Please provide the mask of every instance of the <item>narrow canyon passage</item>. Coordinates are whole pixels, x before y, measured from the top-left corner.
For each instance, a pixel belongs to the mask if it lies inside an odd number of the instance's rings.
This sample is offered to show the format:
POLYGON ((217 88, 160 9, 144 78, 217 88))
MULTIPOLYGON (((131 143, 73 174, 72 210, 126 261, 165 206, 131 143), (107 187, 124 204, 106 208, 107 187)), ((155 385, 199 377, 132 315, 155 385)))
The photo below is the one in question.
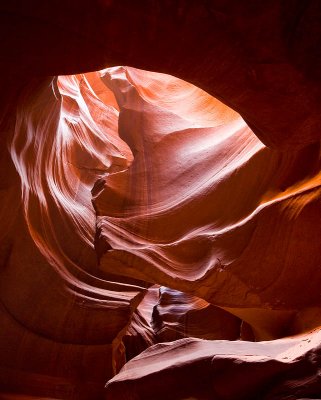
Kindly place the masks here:
POLYGON ((262 2, 202 1, 198 3, 145 1, 135 5, 127 1, 99 1, 77 8, 68 0, 64 8, 55 0, 50 8, 46 3, 30 9, 16 1, 0 8, 1 28, 7 35, 3 45, 0 109, 0 185, 1 189, 0 276, 0 400, 46 399, 57 400, 250 400, 321 399, 320 361, 321 325, 320 223, 321 168, 318 56, 320 4, 280 1, 262 2))
MULTIPOLYGON (((104 395, 104 384, 129 361, 128 366, 107 385, 107 398, 150 398, 153 378, 167 381, 162 372, 172 371, 169 385, 173 399, 190 394, 209 399, 218 390, 217 398, 232 398, 234 392, 250 396, 263 389, 270 379, 281 380, 279 376, 301 362, 302 354, 308 354, 312 346, 306 345, 297 355, 294 349, 319 336, 317 330, 307 336, 306 331, 319 326, 319 282, 317 276, 302 288, 302 280, 318 266, 320 256, 314 239, 320 228, 312 222, 319 216, 320 149, 318 144, 287 153, 268 149, 254 135, 239 115, 197 87, 171 76, 124 67, 116 67, 93 73, 62 77, 26 87, 20 97, 14 131, 7 134, 12 178, 3 198, 16 208, 15 220, 8 220, 4 238, 6 257, 1 279, 2 313, 11 334, 3 339, 6 344, 2 372, 4 388, 59 398, 99 398, 104 395), (230 356, 223 357, 225 368, 235 359, 252 374, 259 374, 258 386, 224 389, 213 373, 222 364, 221 346, 230 356), (277 341, 271 340, 290 335, 300 335, 292 339, 277 341), (177 382, 193 376, 189 386, 177 382), (135 390, 128 383, 138 374, 135 390), (147 356, 138 372, 136 365, 147 356), (300 245, 300 259, 294 256, 300 245), (291 357, 279 356, 289 350, 291 357), (18 349, 13 358, 10 349, 18 349)), ((158 388, 159 398, 170 397, 158 388)), ((244 373, 241 367, 233 372, 237 376, 244 373)))

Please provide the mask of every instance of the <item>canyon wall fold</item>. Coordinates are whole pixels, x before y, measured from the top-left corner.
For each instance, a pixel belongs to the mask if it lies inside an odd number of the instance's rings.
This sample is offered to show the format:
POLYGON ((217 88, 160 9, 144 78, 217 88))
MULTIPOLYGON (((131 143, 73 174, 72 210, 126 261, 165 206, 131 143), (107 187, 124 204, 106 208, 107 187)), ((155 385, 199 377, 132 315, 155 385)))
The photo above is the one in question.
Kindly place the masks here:
POLYGON ((0 333, 0 397, 29 396, 79 400, 152 398, 185 399, 191 396, 200 399, 256 399, 315 398, 321 391, 319 378, 320 332, 317 328, 320 324, 320 247, 317 239, 320 235, 320 144, 315 136, 302 140, 301 127, 294 123, 286 132, 294 140, 287 145, 276 144, 282 151, 265 147, 241 116, 200 88, 173 76, 123 66, 106 68, 102 71, 51 78, 34 78, 17 88, 15 100, 1 111, 1 172, 0 318, 3 328, 0 333))
POLYGON ((233 399, 248 400, 257 400, 314 399, 319 397, 321 388, 320 371, 320 331, 318 330, 311 334, 295 338, 280 339, 268 342, 253 343, 238 341, 209 341, 197 339, 182 339, 175 342, 155 345, 127 363, 120 373, 108 383, 106 388, 107 400, 132 400, 137 399, 146 400, 152 397, 156 400, 164 399, 175 400, 191 399, 212 400, 229 400, 233 399))
MULTIPOLYGON (((117 372, 126 360, 125 349, 122 340, 132 315, 145 292, 145 287, 115 281, 99 276, 97 265, 97 257, 94 249, 96 216, 91 201, 91 188, 100 175, 108 171, 118 171, 127 167, 132 159, 131 153, 125 143, 119 139, 117 132, 118 110, 112 106, 105 105, 95 94, 83 75, 35 81, 23 88, 17 107, 13 129, 2 136, 4 150, 7 145, 9 152, 2 151, 3 179, 1 217, 2 222, 1 239, 1 320, 0 359, 1 373, 0 384, 1 390, 67 398, 101 398, 104 383, 117 372)), ((89 75, 88 79, 96 78, 89 75)))
POLYGON ((256 135, 268 145, 280 149, 294 149, 320 140, 320 83, 321 5, 318 0, 271 0, 267 2, 223 0, 200 0, 194 3, 188 0, 166 1, 142 0, 134 4, 131 0, 64 1, 54 0, 49 2, 11 0, 0 5, 0 35, 3 39, 0 67, 3 72, 13 77, 62 75, 98 70, 108 66, 127 65, 142 69, 171 74, 194 84, 215 96, 242 115, 256 135))
POLYGON ((104 270, 162 285, 199 296, 212 304, 231 312, 252 326, 258 339, 267 339, 300 332, 319 324, 320 290, 320 277, 317 272, 320 262, 319 244, 315 239, 320 233, 319 225, 314 222, 319 219, 320 173, 320 147, 319 142, 293 152, 278 152, 265 147, 255 136, 242 119, 202 91, 174 78, 121 67, 103 71, 103 80, 114 93, 119 105, 119 135, 128 143, 135 159, 127 170, 109 174, 97 183, 93 190, 95 208, 98 214, 97 224, 100 235, 98 242, 105 243, 106 252, 101 256, 100 267, 104 270), (301 286, 307 275, 313 278, 301 286))

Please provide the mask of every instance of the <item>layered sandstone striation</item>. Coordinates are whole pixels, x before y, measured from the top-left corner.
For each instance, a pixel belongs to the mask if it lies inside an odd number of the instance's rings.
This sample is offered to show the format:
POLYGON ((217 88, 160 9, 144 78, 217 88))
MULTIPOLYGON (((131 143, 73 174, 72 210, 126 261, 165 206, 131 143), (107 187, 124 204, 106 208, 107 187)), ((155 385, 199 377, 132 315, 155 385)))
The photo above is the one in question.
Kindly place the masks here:
POLYGON ((320 324, 319 277, 317 270, 320 256, 315 238, 318 234, 320 169, 320 151, 318 143, 294 151, 278 152, 268 148, 258 140, 240 116, 199 88, 172 76, 124 67, 114 67, 95 73, 65 76, 52 80, 36 80, 23 88, 18 100, 14 123, 2 139, 9 147, 1 158, 7 172, 3 174, 2 219, 5 228, 2 232, 1 309, 3 327, 1 342, 1 389, 8 397, 12 392, 67 399, 102 399, 105 383, 132 359, 107 385, 107 399, 134 398, 181 398, 185 397, 231 399, 238 393, 241 398, 254 398, 259 393, 272 399, 280 395, 297 393, 310 382, 312 387, 301 395, 314 395, 319 389, 317 366, 319 332, 301 335, 320 324), (255 344, 248 341, 272 339, 294 334, 302 336, 255 344), (248 388, 240 378, 245 372, 254 384, 248 388), (155 391, 156 381, 166 383, 155 391), (232 388, 225 383, 230 379, 236 382, 232 388), (307 273, 314 277, 306 281, 307 273))
POLYGON ((314 239, 321 232, 315 220, 319 218, 320 172, 320 147, 318 143, 290 152, 278 152, 265 147, 237 114, 231 112, 206 93, 172 77, 125 68, 112 68, 103 73, 103 80, 114 92, 120 108, 119 123, 119 135, 129 144, 135 159, 127 170, 110 174, 97 183, 93 191, 98 226, 100 234, 98 242, 106 243, 106 252, 101 256, 100 267, 104 270, 162 285, 195 295, 234 314, 252 326, 257 339, 275 338, 287 334, 298 333, 319 323, 320 277, 315 273, 320 262, 319 245, 314 239), (315 277, 302 286, 307 275, 315 277))
POLYGON ((2 390, 12 390, 61 398, 95 398, 101 395, 104 382, 115 374, 126 360, 122 337, 130 322, 131 316, 144 295, 144 287, 100 277, 98 270, 96 253, 94 249, 96 216, 91 201, 91 188, 100 175, 108 171, 118 171, 127 167, 132 157, 127 145, 119 139, 117 132, 118 111, 114 107, 105 105, 95 94, 84 76, 73 76, 31 84, 24 88, 18 104, 14 128, 3 141, 5 150, 7 140, 10 154, 3 150, 3 168, 1 251, 1 321, 0 359, 1 371, 0 386, 2 390))
POLYGON ((10 76, 49 76, 99 70, 107 66, 128 65, 142 69, 167 73, 191 82, 215 96, 240 113, 259 137, 267 144, 275 148, 292 149, 320 140, 320 83, 321 3, 317 0, 272 0, 265 2, 255 0, 243 1, 226 0, 172 1, 157 1, 141 0, 134 5, 131 0, 79 0, 76 5, 73 0, 44 2, 33 0, 26 2, 15 0, 0 5, 0 36, 4 38, 0 66, 3 72, 10 71, 10 76))
POLYGON ((190 337, 208 339, 214 340, 221 339, 235 340, 240 339, 241 331, 241 320, 220 308, 216 307, 202 299, 188 294, 164 287, 160 287, 160 297, 158 303, 153 307, 152 324, 159 342, 167 342, 186 337, 190 337))
POLYGON ((1 58, 0 134, 0 399, 21 399, 92 400, 151 399, 246 400, 315 399, 321 397, 320 366, 320 225, 320 73, 321 3, 315 0, 273 1, 141 1, 134 5, 130 0, 42 2, 4 2, 0 7, 1 58))
POLYGON ((321 386, 320 373, 320 329, 309 334, 294 338, 279 339, 274 341, 254 343, 241 341, 210 341, 192 338, 178 340, 174 342, 155 345, 127 363, 118 375, 108 382, 106 390, 107 399, 128 400, 140 399, 145 400, 152 398, 156 400, 166 399, 173 400, 193 399, 204 400, 229 400, 233 399, 250 400, 319 399, 321 386))

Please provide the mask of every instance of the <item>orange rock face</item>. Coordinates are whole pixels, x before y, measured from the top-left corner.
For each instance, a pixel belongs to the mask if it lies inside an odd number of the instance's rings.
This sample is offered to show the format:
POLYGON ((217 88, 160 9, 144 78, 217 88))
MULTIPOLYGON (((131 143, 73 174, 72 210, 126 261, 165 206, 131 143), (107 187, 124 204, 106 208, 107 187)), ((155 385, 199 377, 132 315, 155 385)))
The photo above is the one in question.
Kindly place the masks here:
MULTIPOLYGON (((102 78, 113 90, 120 106, 119 129, 120 135, 129 145, 134 155, 134 161, 127 170, 110 174, 94 188, 94 204, 98 214, 97 222, 100 233, 100 239, 109 250, 101 257, 100 265, 103 270, 163 285, 196 295, 231 312, 251 325, 255 331, 257 339, 271 338, 301 332, 301 321, 320 306, 319 288, 321 283, 319 275, 302 287, 306 274, 312 275, 321 261, 319 247, 314 238, 319 235, 319 226, 313 223, 319 215, 318 207, 320 176, 319 143, 294 152, 280 153, 267 148, 257 139, 240 117, 232 113, 203 92, 189 85, 170 77, 121 68, 108 70, 102 78)), ((315 318, 312 324, 318 325, 319 320, 315 318)))
POLYGON ((158 303, 154 308, 152 319, 152 323, 159 342, 173 341, 181 338, 188 337, 200 338, 213 340, 220 339, 226 339, 233 340, 240 339, 241 329, 241 321, 225 311, 208 303, 203 299, 164 287, 160 287, 160 298, 158 303))
POLYGON ((294 149, 320 140, 320 83, 321 3, 317 0, 268 1, 200 0, 192 4, 189 0, 168 2, 143 0, 133 6, 132 0, 79 0, 76 8, 74 0, 43 2, 31 0, 27 2, 17 1, 3 2, 0 9, 0 35, 3 39, 0 67, 6 75, 22 77, 49 76, 99 70, 108 66, 127 65, 142 69, 167 73, 193 83, 220 99, 243 116, 256 134, 267 144, 275 148, 294 149))
POLYGON ((133 313, 141 299, 145 289, 136 285, 116 282, 100 277, 97 267, 97 258, 94 249, 95 227, 95 213, 91 203, 91 188, 100 175, 108 171, 118 171, 127 167, 131 159, 129 148, 119 138, 117 132, 118 110, 103 104, 94 93, 84 77, 61 77, 60 79, 26 87, 18 105, 14 131, 7 134, 12 161, 5 155, 7 183, 2 198, 3 228, 2 232, 1 307, 1 318, 4 329, 1 333, 1 389, 24 391, 47 396, 82 398, 95 398, 102 392, 103 384, 125 363, 125 351, 121 339, 133 313))
POLYGON ((0 136, 0 400, 26 399, 91 400, 171 399, 176 400, 279 400, 320 399, 321 256, 319 238, 321 234, 320 69, 321 6, 317 1, 234 2, 229 0, 161 2, 114 0, 66 2, 13 2, 0 6, 1 59, 0 136))
POLYGON ((238 341, 209 341, 197 339, 183 339, 170 343, 160 344, 150 348, 134 359, 128 362, 121 372, 107 384, 107 399, 132 400, 137 399, 148 400, 152 395, 155 400, 168 399, 174 400, 179 399, 225 400, 236 399, 261 399, 268 400, 313 398, 320 395, 320 365, 318 361, 320 356, 319 344, 320 340, 320 330, 311 334, 296 338, 281 339, 268 342, 253 343, 238 341))
MULTIPOLYGON (((163 389, 153 389, 156 379, 169 385, 172 399, 187 397, 230 399, 238 393, 241 398, 251 398, 259 393, 274 397, 287 392, 293 379, 313 380, 317 370, 310 358, 318 357, 318 333, 291 339, 254 344, 243 340, 263 340, 301 333, 319 325, 319 275, 306 282, 306 276, 317 269, 320 256, 315 238, 318 234, 320 165, 319 144, 314 144, 299 150, 283 153, 265 147, 237 114, 200 89, 175 77, 118 66, 90 74, 60 77, 55 80, 39 81, 25 87, 19 97, 14 126, 7 131, 8 153, 4 153, 2 162, 6 167, 2 201, 3 225, 1 286, 3 333, 1 340, 1 388, 3 392, 71 399, 102 399, 105 384, 126 362, 134 357, 108 385, 106 393, 108 399, 164 398, 163 389), (238 376, 245 373, 256 383, 249 388, 238 376), (302 367, 307 361, 310 373, 302 376, 302 367), (231 389, 226 382, 230 379, 240 382, 231 389), (276 389, 264 391, 269 382, 275 382, 276 389), (292 348, 299 349, 303 342, 300 355, 292 355, 292 348), (288 378, 281 384, 279 376, 284 373, 288 378), (305 344, 311 340, 313 344, 307 350, 305 344), (182 388, 182 384, 187 378, 190 382, 182 388), (12 216, 6 212, 10 204, 12 216)), ((318 381, 304 395, 316 393, 318 381)))

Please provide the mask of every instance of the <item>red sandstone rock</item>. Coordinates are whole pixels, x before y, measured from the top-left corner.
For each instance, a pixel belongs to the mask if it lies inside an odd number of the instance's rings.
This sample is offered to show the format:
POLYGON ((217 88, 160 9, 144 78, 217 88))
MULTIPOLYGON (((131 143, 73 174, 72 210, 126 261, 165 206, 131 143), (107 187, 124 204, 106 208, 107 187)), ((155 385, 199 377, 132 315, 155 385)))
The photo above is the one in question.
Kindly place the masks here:
POLYGON ((100 397, 104 382, 118 371, 125 361, 125 350, 121 340, 145 289, 136 285, 114 282, 100 277, 97 268, 97 257, 94 250, 95 214, 91 202, 91 186, 104 171, 116 171, 127 167, 131 158, 130 150, 119 138, 117 132, 118 111, 102 103, 92 91, 83 76, 60 77, 57 85, 49 80, 28 85, 21 96, 17 110, 14 132, 5 132, 0 138, 8 141, 12 161, 6 151, 2 151, 1 242, 1 271, 0 288, 1 298, 0 363, 0 389, 37 395, 79 399, 86 398, 94 399, 100 397))
MULTIPOLYGON (((6 2, 0 5, 1 68, 0 153, 1 222, 0 237, 0 390, 35 396, 76 400, 102 398, 104 382, 128 359, 156 341, 150 322, 155 299, 145 298, 136 310, 147 286, 156 283, 183 290, 187 299, 197 294, 242 319, 241 337, 264 338, 274 338, 320 326, 320 253, 318 244, 320 211, 320 3, 316 1, 250 1, 150 2, 144 0, 134 5, 128 0, 62 2, 6 2), (148 73, 131 68, 106 70, 104 80, 113 91, 109 91, 95 73, 51 79, 41 76, 92 71, 110 65, 125 65, 173 74, 208 91, 240 113, 257 136, 270 146, 282 150, 282 154, 265 148, 235 113, 192 85, 168 76, 148 73), (91 204, 91 189, 95 182, 95 205, 99 221, 91 204), (118 110, 120 133, 132 150, 118 137, 118 110)), ((319 331, 309 336, 262 343, 187 340, 153 347, 130 362, 108 385, 108 398, 196 398, 292 399, 320 397, 319 364, 319 331)), ((175 320, 177 330, 188 328, 188 324, 175 320)), ((5 393, 0 398, 16 398, 15 394, 5 393)))
POLYGON ((187 0, 179 1, 154 1, 142 0, 134 6, 131 0, 94 0, 90 2, 79 0, 76 5, 73 0, 44 2, 33 0, 25 2, 15 0, 1 4, 0 25, 0 36, 3 40, 0 67, 1 71, 20 76, 50 75, 67 74, 97 70, 107 66, 128 65, 138 68, 167 73, 191 82, 212 94, 239 112, 246 120, 254 131, 266 144, 282 149, 299 147, 320 140, 320 79, 321 5, 318 0, 301 1, 271 0, 267 2, 223 0, 200 0, 194 3, 187 0))
POLYGON ((160 287, 160 295, 159 302, 154 306, 152 324, 159 342, 164 342, 171 341, 186 337, 192 337, 213 340, 222 339, 235 340, 240 339, 241 331, 241 321, 237 318, 225 311, 206 302, 198 297, 164 287, 160 287))
POLYGON ((128 169, 108 175, 94 190, 94 202, 98 217, 97 222, 100 233, 99 243, 104 243, 107 250, 101 259, 101 268, 105 271, 160 284, 196 295, 234 314, 252 326, 258 339, 279 337, 286 334, 296 333, 319 324, 318 310, 320 306, 319 290, 321 279, 315 272, 321 260, 318 243, 314 240, 320 233, 318 198, 320 194, 320 166, 319 143, 294 152, 281 153, 266 148, 253 134, 241 118, 229 111, 204 92, 172 77, 125 68, 112 68, 104 73, 103 80, 113 90, 120 107, 119 132, 134 153, 134 161, 128 169), (307 274, 315 277, 301 286, 307 274), (298 321, 305 321, 303 330, 298 321))
POLYGON ((135 311, 131 319, 131 321, 125 333, 122 337, 122 342, 125 346, 126 362, 139 354, 150 346, 151 346, 158 342, 156 339, 155 334, 149 323, 143 318, 139 311, 135 311))
POLYGON ((152 398, 156 400, 166 399, 173 400, 183 399, 222 400, 238 399, 243 400, 274 400, 318 398, 321 392, 320 369, 320 329, 307 335, 266 342, 254 343, 238 341, 209 341, 197 339, 182 339, 177 341, 155 345, 127 363, 118 375, 107 383, 106 390, 106 400, 148 400, 152 398))
MULTIPOLYGON (((97 75, 62 77, 57 82, 35 82, 25 88, 20 98, 13 132, 7 132, 12 160, 4 151, 1 161, 7 172, 3 175, 2 220, 5 228, 2 233, 1 320, 5 327, 0 338, 1 390, 68 399, 99 399, 102 395, 103 383, 116 373, 124 362, 157 341, 151 325, 152 308, 158 303, 154 288, 137 309, 146 287, 152 283, 165 284, 188 293, 182 305, 187 312, 191 294, 199 296, 242 319, 241 338, 252 336, 244 327, 250 325, 256 339, 279 337, 294 332, 302 332, 319 323, 318 276, 302 287, 307 271, 313 272, 318 264, 318 251, 314 236, 318 234, 319 158, 318 144, 294 152, 280 153, 267 149, 252 133, 238 115, 198 88, 173 77, 126 68, 104 70, 103 80, 113 91, 103 89, 97 75), (95 210, 91 204, 91 188, 95 183, 95 210), (97 97, 88 82, 99 91, 97 97), (100 257, 100 270, 95 262, 100 257)), ((224 356, 217 361, 221 375, 214 388, 224 400, 244 390, 244 398, 257 395, 273 377, 285 370, 287 378, 283 383, 277 378, 274 397, 291 393, 299 380, 311 382, 309 394, 319 390, 317 376, 311 357, 317 357, 317 344, 313 342, 314 350, 302 353, 298 369, 274 359, 280 342, 274 341, 261 345, 226 341, 226 348, 240 348, 247 357, 224 356), (230 379, 230 366, 241 362, 254 384, 250 389, 238 381, 238 367, 230 379), (253 346, 260 346, 260 360, 251 357, 253 346), (235 377, 238 383, 231 389, 225 382, 235 377), (308 365, 308 374, 301 369, 301 365, 308 365), (273 354, 265 353, 266 346, 270 347, 273 354)), ((172 375, 175 382, 188 380, 184 395, 208 396, 208 376, 212 376, 212 364, 201 360, 192 352, 183 368, 174 344, 162 347, 166 355, 155 354, 155 364, 167 361, 164 375, 172 375), (205 380, 205 393, 195 393, 195 366, 205 380), (178 367, 173 373, 171 361, 178 367)), ((138 393, 148 397, 155 380, 134 375, 138 393)), ((123 372, 109 384, 108 394, 118 399, 119 384, 124 377, 123 372)), ((176 328, 197 337, 197 327, 177 319, 176 328)), ((206 352, 222 345, 215 341, 204 341, 206 352)), ((173 396, 181 396, 179 384, 171 383, 173 396)), ((222 329, 220 337, 231 338, 229 331, 222 329)), ((294 342, 290 339, 282 342, 286 348, 294 342)))

